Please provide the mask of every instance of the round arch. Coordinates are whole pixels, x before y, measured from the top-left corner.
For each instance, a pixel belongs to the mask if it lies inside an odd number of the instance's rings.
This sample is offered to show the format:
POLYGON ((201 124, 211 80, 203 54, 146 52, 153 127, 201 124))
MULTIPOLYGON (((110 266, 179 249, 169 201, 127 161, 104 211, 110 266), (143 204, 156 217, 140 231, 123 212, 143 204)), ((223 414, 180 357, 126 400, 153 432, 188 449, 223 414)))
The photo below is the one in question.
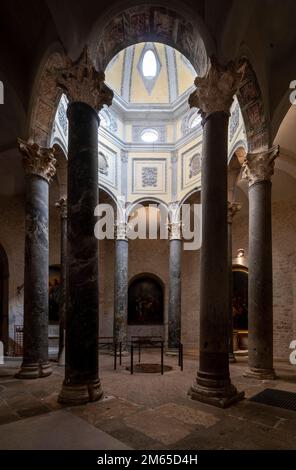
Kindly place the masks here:
MULTIPOLYGON (((95 24, 89 36, 88 44, 91 56, 98 71, 104 70, 113 57, 121 50, 133 44, 148 41, 160 42, 179 50, 192 64, 199 76, 204 75, 209 66, 209 57, 217 54, 210 35, 200 17, 195 13, 186 9, 183 2, 176 1, 172 2, 172 7, 161 6, 161 0, 154 4, 140 4, 136 1, 133 7, 125 2, 112 6, 95 24)), ((62 93, 56 86, 52 72, 53 67, 65 67, 66 57, 60 46, 55 45, 47 53, 41 65, 35 83, 32 96, 32 102, 27 136, 42 146, 49 146, 53 123, 57 107, 62 93)), ((253 152, 265 149, 270 146, 270 134, 269 123, 261 92, 256 75, 250 61, 246 55, 241 55, 240 59, 246 63, 244 76, 237 93, 237 97, 244 120, 248 145, 248 151, 253 152)))
POLYGON ((127 222, 129 218, 134 210, 137 209, 137 206, 146 206, 150 203, 159 205, 168 215, 169 210, 168 206, 165 202, 160 199, 149 196, 150 197, 146 197, 140 198, 135 201, 128 206, 126 212, 126 220, 127 222))
POLYGON ((230 153, 229 151, 228 166, 230 167, 232 163, 235 156, 236 156, 241 164, 246 155, 248 151, 247 144, 247 142, 243 140, 237 140, 231 148, 230 153))
POLYGON ((40 64, 34 83, 31 94, 26 133, 26 138, 44 147, 49 147, 51 143, 51 136, 56 113, 62 93, 60 89, 56 87, 55 80, 52 70, 56 67, 63 67, 65 64, 65 53, 59 43, 54 43, 46 52, 40 64))
POLYGON ((247 143, 249 152, 254 152, 269 148, 271 143, 269 122, 261 91, 255 72, 247 56, 241 56, 240 60, 246 63, 244 75, 236 95, 240 106, 245 126, 247 143))
POLYGON ((128 324, 141 326, 150 325, 164 325, 164 283, 159 277, 153 273, 147 272, 142 273, 139 273, 131 278, 128 285, 128 324))
POLYGON ((189 60, 199 75, 204 75, 208 66, 208 57, 216 53, 214 43, 201 17, 194 11, 185 6, 183 1, 174 0, 168 9, 166 2, 159 0, 156 3, 152 1, 144 4, 137 1, 131 3, 126 1, 117 3, 105 12, 93 26, 88 42, 93 59, 98 70, 104 70, 108 64, 117 53, 129 46, 141 42, 160 42, 175 48, 189 60))
POLYGON ((58 139, 57 139, 53 141, 52 145, 55 150, 54 154, 57 161, 57 171, 56 175, 58 183, 60 195, 60 197, 66 197, 67 191, 67 167, 68 165, 66 153, 63 147, 59 141, 58 139))
POLYGON ((179 204, 180 209, 184 203, 185 204, 194 194, 199 194, 201 190, 200 188, 194 188, 187 193, 186 193, 180 201, 179 204))

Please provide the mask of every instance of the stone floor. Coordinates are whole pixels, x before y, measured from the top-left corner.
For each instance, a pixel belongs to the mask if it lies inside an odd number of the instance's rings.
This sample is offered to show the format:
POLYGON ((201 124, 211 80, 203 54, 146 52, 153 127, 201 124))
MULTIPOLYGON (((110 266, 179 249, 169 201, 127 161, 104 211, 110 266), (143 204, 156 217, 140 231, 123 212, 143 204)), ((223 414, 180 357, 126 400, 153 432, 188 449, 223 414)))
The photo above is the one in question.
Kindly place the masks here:
MULTIPOLYGON (((114 372, 112 357, 103 354, 100 358, 100 375, 105 394, 102 401, 81 406, 71 407, 63 407, 57 403, 57 396, 62 384, 64 369, 54 364, 54 371, 51 377, 30 381, 14 379, 18 364, 14 362, 6 362, 5 366, 0 366, 0 449, 122 449, 127 448, 142 449, 296 449, 296 412, 250 402, 249 398, 265 388, 276 388, 296 392, 296 368, 287 364, 275 364, 279 380, 260 382, 242 377, 246 367, 246 358, 239 358, 237 363, 231 365, 232 380, 238 389, 246 392, 246 400, 224 410, 188 399, 187 392, 196 374, 197 362, 185 357, 183 373, 177 366, 177 359, 173 357, 166 357, 164 362, 174 368, 164 375, 139 373, 132 375, 125 369, 130 359, 124 358, 124 365, 114 372)), ((143 353, 142 362, 156 363, 159 359, 158 354, 151 351, 143 353)))

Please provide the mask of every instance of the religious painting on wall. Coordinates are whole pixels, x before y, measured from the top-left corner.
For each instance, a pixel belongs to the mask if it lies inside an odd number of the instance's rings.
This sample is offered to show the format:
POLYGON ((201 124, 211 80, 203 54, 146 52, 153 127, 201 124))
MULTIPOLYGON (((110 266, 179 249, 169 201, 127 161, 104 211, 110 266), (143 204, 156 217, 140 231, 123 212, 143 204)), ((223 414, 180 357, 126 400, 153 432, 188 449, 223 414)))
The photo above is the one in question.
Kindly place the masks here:
POLYGON ((160 282, 154 278, 147 276, 136 279, 130 284, 128 294, 128 323, 131 325, 142 325, 163 324, 163 290, 160 282))
POLYGON ((59 322, 59 310, 60 290, 60 286, 61 270, 59 265, 54 265, 49 267, 49 323, 55 323, 59 322))
POLYGON ((234 330, 241 331, 248 331, 248 274, 246 270, 233 270, 233 299, 232 303, 233 313, 233 326, 234 330))

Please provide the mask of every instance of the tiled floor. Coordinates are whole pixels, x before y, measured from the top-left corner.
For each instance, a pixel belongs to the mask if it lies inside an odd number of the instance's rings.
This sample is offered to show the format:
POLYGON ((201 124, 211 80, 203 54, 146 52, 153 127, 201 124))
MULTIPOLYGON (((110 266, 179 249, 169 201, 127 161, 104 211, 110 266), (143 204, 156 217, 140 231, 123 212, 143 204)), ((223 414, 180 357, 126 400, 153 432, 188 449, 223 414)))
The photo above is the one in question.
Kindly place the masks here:
MULTIPOLYGON (((23 381, 14 378, 18 365, 8 361, 4 366, 0 366, 0 449, 25 448, 112 449, 126 447, 140 449, 296 449, 296 412, 290 411, 250 402, 249 398, 265 388, 275 387, 283 390, 296 391, 296 367, 276 363, 279 380, 260 382, 242 377, 246 367, 246 359, 242 358, 235 364, 231 365, 231 373, 232 379, 237 388, 246 392, 246 399, 231 407, 223 410, 188 399, 187 392, 196 374, 197 364, 195 360, 185 359, 183 373, 177 366, 177 360, 173 357, 166 357, 165 362, 174 368, 163 376, 159 374, 130 374, 125 368, 130 359, 126 358, 122 367, 114 372, 112 357, 104 355, 100 357, 100 375, 105 395, 102 401, 74 407, 63 407, 56 402, 63 378, 64 369, 55 365, 53 375, 43 379, 23 381)), ((158 355, 152 352, 143 354, 142 361, 157 363, 158 355)))

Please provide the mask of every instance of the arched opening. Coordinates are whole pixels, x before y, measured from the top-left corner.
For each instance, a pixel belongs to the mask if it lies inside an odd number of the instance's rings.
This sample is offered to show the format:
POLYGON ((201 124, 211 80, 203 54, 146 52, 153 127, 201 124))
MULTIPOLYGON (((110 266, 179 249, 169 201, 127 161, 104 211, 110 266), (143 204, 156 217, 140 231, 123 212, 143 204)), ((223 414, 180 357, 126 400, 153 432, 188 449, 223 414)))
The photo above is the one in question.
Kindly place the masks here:
POLYGON ((60 291, 61 273, 61 269, 60 265, 50 265, 49 268, 49 324, 54 325, 59 323, 59 319, 60 317, 59 313, 60 305, 60 291))
POLYGON ((232 271, 233 281, 232 308, 233 320, 234 350, 247 351, 248 349, 248 271, 247 262, 245 257, 245 253, 243 249, 239 249, 236 257, 233 261, 232 271))
POLYGON ((0 339, 4 344, 4 352, 7 353, 8 349, 8 292, 9 272, 9 268, 7 255, 4 249, 0 243, 0 339))
POLYGON ((164 295, 162 281, 156 276, 148 273, 144 273, 137 276, 130 282, 128 292, 128 324, 141 326, 146 325, 162 325, 164 321, 164 295))

